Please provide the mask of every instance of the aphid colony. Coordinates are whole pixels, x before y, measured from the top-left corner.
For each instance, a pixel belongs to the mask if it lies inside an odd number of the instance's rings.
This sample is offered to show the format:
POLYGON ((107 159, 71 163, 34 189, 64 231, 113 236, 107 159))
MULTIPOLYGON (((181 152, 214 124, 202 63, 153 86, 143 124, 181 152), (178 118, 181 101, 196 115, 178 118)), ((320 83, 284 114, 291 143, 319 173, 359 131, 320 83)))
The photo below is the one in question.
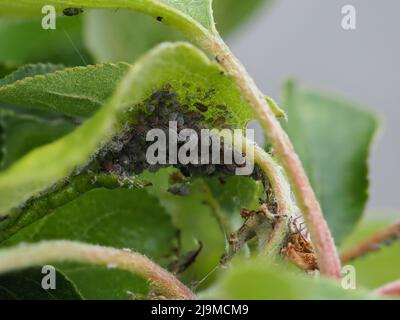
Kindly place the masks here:
MULTIPOLYGON (((99 154, 99 159, 102 166, 103 170, 121 175, 139 174, 147 169, 152 172, 171 165, 150 165, 146 158, 146 151, 153 142, 146 141, 146 135, 151 129, 156 128, 167 131, 169 127, 169 121, 176 121, 178 132, 187 128, 199 132, 206 127, 206 120, 205 113, 210 109, 203 102, 195 101, 192 103, 191 108, 187 105, 181 103, 176 92, 171 89, 170 85, 166 85, 163 89, 155 92, 141 104, 136 123, 108 144, 99 154)), ((224 164, 222 160, 221 164, 191 164, 183 165, 179 163, 174 166, 180 169, 180 170, 185 177, 201 175, 223 177, 235 174, 235 169, 240 166, 233 162, 233 164, 224 164)), ((219 115, 228 109, 224 106, 216 106, 215 108, 221 110, 217 115, 215 119, 206 119, 215 127, 222 127, 226 128, 225 120, 219 115)), ((257 166, 252 175, 258 180, 263 176, 257 166)), ((221 160, 223 158, 224 146, 221 142, 221 160)), ((178 142, 178 147, 184 144, 184 142, 178 142)), ((182 195, 188 192, 184 190, 182 195)), ((181 192, 176 190, 175 194, 181 192)), ((199 145, 203 142, 199 140, 199 145)), ((167 141, 167 149, 169 144, 167 141)))

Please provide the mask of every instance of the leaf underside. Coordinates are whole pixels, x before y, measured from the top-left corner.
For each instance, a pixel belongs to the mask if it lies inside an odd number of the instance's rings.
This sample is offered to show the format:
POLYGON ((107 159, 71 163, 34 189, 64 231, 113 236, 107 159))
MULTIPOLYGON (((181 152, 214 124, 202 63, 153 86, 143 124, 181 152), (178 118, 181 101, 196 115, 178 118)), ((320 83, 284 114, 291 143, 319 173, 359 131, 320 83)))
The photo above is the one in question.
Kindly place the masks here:
MULTIPOLYGON (((162 45, 152 51, 133 66, 115 92, 108 100, 102 101, 105 105, 78 128, 64 137, 52 143, 36 149, 11 166, 8 170, 0 173, 0 212, 4 213, 12 207, 20 203, 36 193, 50 186, 56 181, 70 174, 74 168, 84 165, 97 150, 114 136, 123 125, 125 119, 134 120, 135 112, 134 107, 168 82, 181 97, 194 96, 194 102, 198 99, 206 99, 205 103, 214 106, 224 104, 230 112, 226 122, 237 127, 242 127, 251 119, 252 115, 236 87, 220 70, 217 64, 209 61, 205 56, 192 46, 183 43, 162 45)), ((0 89, 0 99, 9 100, 12 95, 15 105, 21 92, 21 104, 25 105, 30 101, 24 95, 31 85, 36 86, 35 91, 40 99, 35 100, 34 108, 43 108, 45 102, 53 112, 66 112, 62 97, 47 90, 47 85, 57 87, 65 86, 69 96, 75 97, 74 93, 79 90, 75 84, 77 72, 87 80, 86 87, 99 88, 103 84, 101 74, 103 70, 108 78, 112 78, 113 70, 117 69, 115 77, 120 78, 121 67, 126 68, 125 64, 111 65, 90 66, 86 68, 68 69, 21 80, 0 89), (41 84, 37 86, 35 79, 41 84)), ((67 111, 70 115, 82 115, 83 111, 90 109, 86 100, 82 99, 83 105, 75 105, 75 109, 67 111)), ((217 110, 211 107, 208 113, 210 118, 217 110)), ((85 95, 90 95, 90 91, 85 95)))

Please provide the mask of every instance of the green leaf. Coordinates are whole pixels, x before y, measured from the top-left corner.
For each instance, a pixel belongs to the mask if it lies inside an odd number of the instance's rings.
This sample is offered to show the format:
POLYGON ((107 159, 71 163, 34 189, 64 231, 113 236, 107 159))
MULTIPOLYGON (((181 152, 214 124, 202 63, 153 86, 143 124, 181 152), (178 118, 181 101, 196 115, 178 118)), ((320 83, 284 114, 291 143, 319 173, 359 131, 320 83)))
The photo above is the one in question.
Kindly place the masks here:
MULTIPOLYGON (((226 123, 238 127, 243 127, 252 117, 252 113, 241 96, 240 92, 230 79, 221 73, 219 66, 214 62, 210 62, 206 56, 192 46, 184 43, 160 45, 136 63, 105 105, 80 127, 66 136, 50 144, 34 150, 12 166, 7 170, 0 173, 0 213, 5 213, 10 209, 37 193, 47 188, 57 181, 67 176, 77 167, 85 165, 91 156, 118 132, 127 119, 133 120, 136 110, 130 106, 136 106, 156 90, 162 88, 167 82, 176 90, 178 95, 184 99, 189 97, 195 101, 203 101, 211 106, 206 116, 210 120, 221 113, 219 109, 213 107, 224 104, 229 112, 224 112, 226 123)), ((75 79, 76 73, 84 73, 89 69, 97 70, 96 66, 60 71, 42 76, 43 80, 41 90, 46 91, 48 86, 69 86, 69 76, 75 79)), ((63 103, 63 99, 53 99, 54 105, 51 109, 61 110, 63 103)), ((87 81, 91 81, 87 86, 95 87, 98 80, 104 77, 87 77, 87 81)), ((18 82, 13 84, 16 95, 18 82)), ((25 91, 21 88, 19 95, 23 96, 25 91)), ((21 82, 29 82, 31 78, 26 78, 21 82)), ((74 105, 74 110, 80 110, 78 105, 74 105)))
POLYGON ((53 5, 61 15, 63 9, 70 7, 87 8, 101 8, 128 9, 146 14, 161 19, 164 23, 172 25, 176 27, 182 31, 192 39, 202 42, 204 37, 209 38, 216 34, 212 13, 211 0, 202 0, 198 1, 186 0, 161 0, 157 1, 145 0, 134 0, 130 1, 120 0, 109 0, 100 2, 96 0, 87 0, 83 1, 73 0, 64 1, 50 0, 28 0, 21 3, 16 3, 11 0, 1 0, 0 5, 2 9, 2 14, 6 16, 38 16, 41 12, 41 8, 45 5, 53 5))
MULTIPOLYGON (((90 192, 56 210, 51 214, 24 229, 9 239, 2 243, 2 246, 11 246, 23 242, 38 242, 42 240, 65 239, 119 248, 128 248, 146 255, 158 263, 164 265, 174 249, 176 233, 169 216, 161 206, 156 198, 150 195, 144 190, 110 190, 98 189, 90 192)), ((111 269, 70 263, 57 266, 75 285, 86 299, 128 299, 127 291, 145 294, 147 290, 146 282, 127 272, 111 269)))
POLYGON ((125 63, 120 63, 116 64, 104 64, 93 66, 70 68, 59 70, 51 66, 41 65, 24 66, 5 78, 0 83, 0 103, 22 107, 26 110, 35 110, 55 112, 71 116, 90 116, 102 105, 113 92, 116 86, 129 69, 129 65, 125 63))
POLYGON ((199 1, 187 0, 161 0, 160 2, 166 5, 176 9, 186 15, 192 18, 201 24, 207 29, 211 31, 214 29, 214 23, 212 15, 212 0, 203 0, 199 1))
POLYGON ((6 114, 2 115, 0 111, 0 116, 3 129, 2 143, 0 142, 1 147, 3 151, 3 155, 0 159, 0 168, 4 169, 8 167, 13 163, 37 147, 50 143, 72 131, 76 127, 72 124, 62 119, 48 120, 26 115, 10 114, 6 114))
POLYGON ((214 0, 213 5, 214 9, 213 12, 217 27, 218 31, 223 35, 231 34, 238 26, 242 24, 248 20, 251 15, 258 10, 263 6, 269 6, 274 1, 270 0, 248 0, 244 1, 232 0, 214 0))
MULTIPOLYGON (((373 289, 382 286, 399 278, 400 262, 400 241, 398 240, 390 244, 386 245, 384 244, 375 251, 358 258, 348 263, 356 268, 357 284, 373 289)), ((389 227, 391 223, 388 221, 377 220, 373 221, 365 222, 359 225, 350 236, 346 238, 342 246, 342 250, 344 250, 355 245, 368 238, 379 231, 389 227)))
POLYGON ((233 265, 222 273, 215 286, 200 294, 200 298, 207 299, 238 300, 307 300, 352 299, 352 300, 373 298, 372 294, 361 290, 345 290, 341 288, 340 283, 321 278, 315 279, 299 274, 290 273, 285 266, 280 266, 280 268, 268 266, 264 263, 254 261, 250 261, 245 263, 243 262, 233 265))
POLYGON ((0 63, 0 77, 3 77, 12 72, 15 70, 15 67, 12 67, 6 66, 2 63, 0 63))
POLYGON ((40 194, 32 198, 21 206, 17 207, 10 211, 6 217, 0 223, 0 243, 10 237, 21 229, 42 218, 50 214, 59 208, 78 198, 89 191, 100 188, 104 188, 108 190, 113 190, 119 188, 126 188, 130 189, 135 188, 141 189, 145 185, 135 177, 122 179, 116 175, 105 173, 96 173, 88 172, 73 176, 54 184, 49 192, 40 194))
POLYGON ((56 65, 48 63, 47 64, 40 63, 36 64, 29 64, 22 67, 13 72, 0 80, 0 87, 5 86, 12 83, 25 78, 30 77, 37 75, 42 75, 60 70, 64 68, 62 65, 56 65))
POLYGON ((244 207, 252 209, 258 207, 258 198, 263 189, 259 183, 248 177, 228 177, 223 185, 215 178, 197 178, 190 182, 190 194, 186 196, 179 196, 166 192, 171 186, 169 177, 176 169, 168 168, 155 173, 144 172, 141 177, 146 180, 152 182, 152 186, 146 187, 146 191, 158 198, 161 204, 172 216, 174 225, 180 230, 181 252, 188 252, 198 249, 198 241, 202 242, 202 250, 194 263, 184 275, 188 283, 201 280, 207 276, 206 280, 202 285, 210 284, 213 278, 214 273, 226 248, 226 240, 230 232, 237 227, 240 217, 239 210, 244 207))
POLYGON ((148 283, 144 280, 127 271, 113 269, 97 266, 82 264, 65 263, 61 265, 57 265, 57 268, 67 275, 79 290, 84 300, 113 300, 146 299, 148 292, 148 283))
MULTIPOLYGON (((91 61, 83 46, 82 35, 81 33, 82 25, 80 17, 69 18, 59 17, 57 23, 55 30, 44 30, 41 25, 41 18, 19 19, 0 19, 0 62, 8 66, 18 66, 26 63, 43 62, 61 63, 67 65, 85 65, 91 61)), ((40 15, 41 11, 36 12, 40 15)), ((3 12, 3 7, 0 11, 3 12)))
POLYGON ((368 168, 367 163, 371 142, 377 128, 377 121, 374 115, 359 108, 354 104, 310 90, 300 89, 292 83, 288 83, 285 89, 285 100, 283 104, 288 116, 289 121, 283 124, 297 151, 319 200, 323 211, 337 243, 341 241, 351 231, 362 216, 368 197, 368 168))
POLYGON ((162 24, 152 17, 126 10, 120 10, 116 11, 110 10, 92 10, 85 14, 85 21, 84 28, 85 42, 89 50, 96 61, 101 62, 132 61, 156 45, 164 41, 174 41, 183 39, 182 35, 174 29, 168 26, 162 24))
MULTIPOLYGON (((84 14, 84 28, 85 42, 96 61, 101 62, 132 61, 160 42, 182 40, 184 39, 181 34, 174 29, 161 23, 152 17, 145 16, 145 15, 121 9, 122 10, 91 10, 84 14)), ((250 0, 245 1, 229 0, 218 0, 214 2, 214 12, 219 30, 223 35, 229 33, 247 18, 249 17, 252 12, 262 4, 272 2, 269 0, 250 0)))
POLYGON ((46 290, 42 288, 41 281, 46 274, 41 274, 41 268, 30 268, 30 269, 8 273, 0 276, 0 299, 3 300, 81 300, 82 296, 78 292, 72 282, 61 273, 56 271, 56 289, 50 289, 46 290))
POLYGON ((261 182, 257 182, 250 177, 242 176, 234 176, 226 179, 222 185, 218 178, 211 178, 203 179, 209 189, 211 195, 218 203, 220 207, 224 212, 227 217, 232 217, 232 215, 239 219, 239 213, 241 208, 246 208, 253 211, 259 207, 259 199, 263 197, 264 189, 261 182))
POLYGON ((185 277, 188 283, 201 280, 214 270, 218 266, 220 259, 224 252, 225 248, 225 236, 218 221, 217 212, 205 201, 208 197, 207 190, 204 190, 204 181, 198 180, 191 184, 191 194, 187 196, 178 196, 167 192, 169 185, 169 175, 175 170, 171 169, 165 169, 155 174, 145 173, 141 176, 145 179, 152 182, 152 186, 146 188, 145 190, 158 199, 163 207, 169 212, 172 217, 174 225, 180 230, 180 234, 181 250, 183 253, 195 250, 199 247, 198 241, 201 241, 203 248, 192 267, 187 270, 185 277))

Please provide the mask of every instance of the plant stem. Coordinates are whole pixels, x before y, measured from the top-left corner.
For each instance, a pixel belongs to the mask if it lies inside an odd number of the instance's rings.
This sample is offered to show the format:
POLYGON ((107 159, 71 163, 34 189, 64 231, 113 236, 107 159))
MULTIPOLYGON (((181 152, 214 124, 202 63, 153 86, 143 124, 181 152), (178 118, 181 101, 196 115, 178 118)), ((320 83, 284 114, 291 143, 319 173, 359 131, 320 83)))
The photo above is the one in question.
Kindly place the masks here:
POLYGON ((268 261, 276 261, 276 257, 280 256, 281 250, 288 235, 290 230, 289 229, 288 221, 289 221, 287 217, 282 217, 275 225, 271 235, 268 241, 259 255, 259 257, 263 258, 268 261))
POLYGON ((255 146, 255 161, 260 167, 269 179, 277 202, 277 210, 279 215, 279 219, 276 223, 269 239, 259 255, 267 260, 273 261, 278 256, 289 231, 288 222, 290 217, 292 217, 298 209, 291 197, 291 189, 289 185, 282 169, 271 156, 258 146, 255 146))
POLYGON ((258 165, 268 179, 272 187, 277 204, 277 211, 279 218, 273 229, 272 234, 260 252, 260 257, 267 259, 265 260, 273 261, 279 255, 285 239, 289 231, 288 222, 289 218, 294 216, 298 209, 292 199, 292 195, 290 186, 284 173, 283 169, 268 153, 253 142, 242 136, 235 136, 235 138, 232 142, 230 134, 224 136, 224 132, 222 130, 221 135, 224 139, 224 143, 228 143, 242 152, 246 154, 246 160, 251 161, 258 165))
POLYGON ((130 179, 123 179, 113 174, 97 173, 83 173, 83 174, 64 179, 42 194, 29 200, 22 206, 11 210, 5 220, 0 222, 0 243, 21 229, 29 225, 53 212, 58 208, 68 203, 90 191, 99 188, 105 188, 110 190, 120 188, 138 188, 143 187, 135 176, 130 179))
POLYGON ((20 269, 52 262, 60 262, 69 261, 92 264, 110 267, 110 266, 131 272, 149 281, 162 294, 169 299, 181 299, 188 300, 197 298, 192 292, 173 275, 146 257, 136 252, 130 252, 113 248, 70 241, 46 241, 35 244, 24 245, 0 250, 0 273, 8 272, 13 270, 20 269))
POLYGON ((381 295, 390 296, 400 296, 400 280, 397 280, 397 281, 387 284, 375 290, 375 292, 381 295))
POLYGON ((254 81, 219 36, 215 36, 208 44, 206 48, 224 68, 236 83, 253 109, 276 153, 282 163, 291 182, 295 196, 302 212, 316 250, 320 270, 322 274, 339 279, 340 277, 340 263, 334 242, 318 201, 300 161, 287 135, 280 125, 274 114, 268 105, 264 96, 257 87, 254 81))
POLYGON ((354 259, 370 252, 378 249, 380 244, 388 240, 391 240, 396 238, 400 238, 400 221, 393 225, 371 236, 371 237, 352 247, 341 254, 341 260, 343 264, 348 262, 354 259))

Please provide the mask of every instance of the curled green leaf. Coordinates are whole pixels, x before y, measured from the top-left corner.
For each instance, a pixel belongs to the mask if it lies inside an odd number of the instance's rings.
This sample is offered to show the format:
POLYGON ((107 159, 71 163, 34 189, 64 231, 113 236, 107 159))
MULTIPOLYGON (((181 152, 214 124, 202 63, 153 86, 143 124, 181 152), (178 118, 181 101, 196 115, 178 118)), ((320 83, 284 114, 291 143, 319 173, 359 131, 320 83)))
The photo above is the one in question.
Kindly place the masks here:
MULTIPOLYGON (((55 182, 71 174, 74 169, 85 166, 94 154, 122 129, 126 120, 133 121, 135 116, 135 107, 158 89, 168 83, 184 97, 192 92, 213 92, 213 94, 208 93, 206 98, 209 103, 214 106, 224 104, 225 110, 229 110, 230 117, 227 122, 237 127, 243 127, 253 115, 243 100, 239 91, 232 81, 222 73, 218 65, 192 46, 184 43, 160 45, 133 65, 113 94, 99 110, 76 130, 62 138, 52 143, 36 149, 14 164, 7 170, 0 173, 0 211, 4 216, 8 210, 49 187, 55 182), (187 84, 192 84, 188 90, 187 84)), ((57 80, 53 73, 43 75, 43 82, 57 80)), ((62 99, 54 100, 56 105, 62 106, 62 99)), ((43 84, 43 94, 46 95, 46 86, 43 84)), ((209 110, 210 116, 215 112, 221 112, 214 110, 209 110)), ((93 87, 97 79, 93 78, 93 87)), ((205 99, 202 93, 199 99, 205 99)), ((66 74, 73 75, 73 70, 66 74)), ((20 87, 22 93, 25 87, 20 87)))

